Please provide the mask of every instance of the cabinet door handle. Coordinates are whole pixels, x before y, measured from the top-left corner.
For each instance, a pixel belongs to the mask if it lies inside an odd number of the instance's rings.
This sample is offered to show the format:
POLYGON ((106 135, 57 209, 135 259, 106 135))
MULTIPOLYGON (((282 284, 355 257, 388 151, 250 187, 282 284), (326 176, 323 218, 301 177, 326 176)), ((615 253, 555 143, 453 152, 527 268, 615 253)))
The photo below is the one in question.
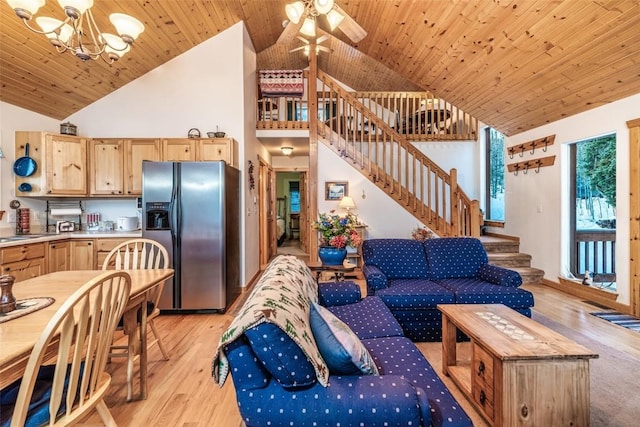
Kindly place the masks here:
POLYGON ((486 396, 483 390, 481 390, 480 393, 479 398, 480 404, 484 406, 484 405, 486 401, 486 396))

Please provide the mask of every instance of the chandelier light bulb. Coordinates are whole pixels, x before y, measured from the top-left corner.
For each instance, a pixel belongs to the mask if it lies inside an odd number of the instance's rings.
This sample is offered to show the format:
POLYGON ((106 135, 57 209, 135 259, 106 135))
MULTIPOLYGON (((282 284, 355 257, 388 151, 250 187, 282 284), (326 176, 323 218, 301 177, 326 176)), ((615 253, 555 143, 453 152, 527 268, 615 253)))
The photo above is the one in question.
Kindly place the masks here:
POLYGON ((314 6, 318 13, 321 14, 327 14, 333 8, 334 4, 334 0, 314 0, 314 6))
POLYGON ((11 8, 15 11, 16 15, 22 19, 29 20, 38 10, 41 7, 45 4, 45 0, 7 0, 7 2, 11 8))
POLYGON ((288 18, 292 23, 297 24, 299 23, 301 19, 305 9, 305 4, 301 1, 296 1, 296 2, 289 4, 285 7, 285 11, 288 18))

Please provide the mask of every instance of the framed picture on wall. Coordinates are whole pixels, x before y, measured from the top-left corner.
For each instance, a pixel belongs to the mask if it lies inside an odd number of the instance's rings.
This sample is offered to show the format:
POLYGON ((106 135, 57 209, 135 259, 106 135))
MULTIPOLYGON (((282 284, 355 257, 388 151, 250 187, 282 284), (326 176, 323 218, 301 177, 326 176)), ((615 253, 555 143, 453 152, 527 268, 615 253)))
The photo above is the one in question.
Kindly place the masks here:
POLYGON ((348 182, 325 182, 325 200, 340 200, 344 196, 348 196, 348 182))

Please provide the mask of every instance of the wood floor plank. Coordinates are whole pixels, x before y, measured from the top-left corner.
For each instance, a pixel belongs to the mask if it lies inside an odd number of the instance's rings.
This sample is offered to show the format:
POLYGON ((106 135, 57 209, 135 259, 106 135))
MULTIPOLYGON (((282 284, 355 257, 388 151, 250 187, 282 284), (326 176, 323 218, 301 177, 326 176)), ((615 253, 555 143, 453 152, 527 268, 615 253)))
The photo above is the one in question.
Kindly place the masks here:
MULTIPOLYGON (((239 427, 243 426, 235 398, 235 391, 230 377, 221 389, 211 380, 211 361, 219 339, 232 320, 231 314, 200 314, 196 315, 162 315, 156 321, 171 358, 165 362, 157 346, 152 347, 149 352, 149 398, 145 401, 126 402, 126 372, 125 359, 114 359, 107 369, 112 374, 112 384, 106 399, 106 403, 119 426, 138 426, 153 427, 157 426, 208 427, 212 426, 239 427)), ((535 294, 535 311, 549 318, 602 343, 617 349, 640 361, 640 335, 588 314, 602 309, 587 303, 580 299, 543 285, 534 284, 522 286, 535 294)), ((477 427, 487 425, 448 378, 444 376, 443 380, 477 427)), ((441 376, 441 343, 417 343, 418 347, 441 376)), ((80 425, 88 426, 101 425, 100 419, 96 412, 80 425)), ((356 280, 364 291, 364 281, 356 280)), ((466 358, 464 348, 458 355, 466 358)), ((235 312, 236 307, 231 306, 229 313, 235 312)), ((137 381, 134 385, 134 392, 138 386, 137 381)))

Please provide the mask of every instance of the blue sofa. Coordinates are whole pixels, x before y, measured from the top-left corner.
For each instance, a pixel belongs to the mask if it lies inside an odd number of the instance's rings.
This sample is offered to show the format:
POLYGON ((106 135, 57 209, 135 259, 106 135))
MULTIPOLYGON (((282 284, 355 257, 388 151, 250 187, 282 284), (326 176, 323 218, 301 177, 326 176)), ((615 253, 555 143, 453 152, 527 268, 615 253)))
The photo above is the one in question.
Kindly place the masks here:
POLYGON ((415 341, 442 341, 442 318, 436 304, 503 304, 531 318, 531 308, 534 304, 533 294, 519 287, 523 280, 517 272, 488 264, 488 257, 480 240, 464 237, 427 239, 423 242, 410 239, 373 239, 364 241, 362 249, 363 261, 363 273, 366 281, 368 294, 378 296, 389 308, 401 325, 406 336, 415 341))
POLYGON ((380 298, 374 296, 361 299, 359 286, 349 281, 317 285, 309 271, 312 284, 307 281, 307 265, 293 257, 279 256, 270 263, 229 329, 223 334, 212 365, 214 378, 222 387, 226 370, 232 377, 242 421, 248 426, 407 426, 472 426, 471 420, 412 341, 403 336, 402 328, 380 298), (341 374, 319 368, 307 341, 307 323, 312 323, 317 301, 327 307, 333 315, 349 326, 367 350, 377 369, 377 374, 341 374), (239 317, 258 319, 252 324, 240 328, 239 317), (292 320, 282 321, 295 311, 292 320))

